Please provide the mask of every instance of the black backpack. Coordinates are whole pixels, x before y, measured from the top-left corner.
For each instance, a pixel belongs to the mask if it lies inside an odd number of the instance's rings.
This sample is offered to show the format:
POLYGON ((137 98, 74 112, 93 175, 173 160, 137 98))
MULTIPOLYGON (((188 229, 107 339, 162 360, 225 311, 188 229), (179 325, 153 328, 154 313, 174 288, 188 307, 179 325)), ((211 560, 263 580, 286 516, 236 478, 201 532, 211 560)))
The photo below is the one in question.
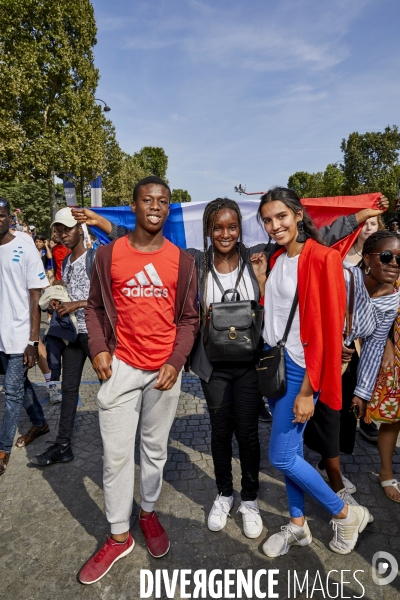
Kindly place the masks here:
MULTIPOLYGON (((89 280, 90 280, 94 262, 95 258, 96 251, 95 249, 89 248, 86 252, 86 272, 89 280)), ((64 271, 66 267, 68 259, 70 255, 67 255, 64 259, 62 263, 62 271, 64 271)))

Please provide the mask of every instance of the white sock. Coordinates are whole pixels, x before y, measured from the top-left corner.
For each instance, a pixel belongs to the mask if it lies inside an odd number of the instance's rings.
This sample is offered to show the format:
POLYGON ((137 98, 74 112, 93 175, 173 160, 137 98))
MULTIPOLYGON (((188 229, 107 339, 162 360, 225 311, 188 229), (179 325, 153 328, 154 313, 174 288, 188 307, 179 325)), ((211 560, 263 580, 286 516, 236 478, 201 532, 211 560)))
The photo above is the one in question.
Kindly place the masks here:
POLYGON ((295 528, 302 529, 305 527, 306 522, 306 520, 302 526, 296 524, 292 522, 291 521, 291 526, 295 528))
POLYGON ((46 385, 48 388, 51 383, 51 372, 47 373, 43 373, 45 380, 46 385))

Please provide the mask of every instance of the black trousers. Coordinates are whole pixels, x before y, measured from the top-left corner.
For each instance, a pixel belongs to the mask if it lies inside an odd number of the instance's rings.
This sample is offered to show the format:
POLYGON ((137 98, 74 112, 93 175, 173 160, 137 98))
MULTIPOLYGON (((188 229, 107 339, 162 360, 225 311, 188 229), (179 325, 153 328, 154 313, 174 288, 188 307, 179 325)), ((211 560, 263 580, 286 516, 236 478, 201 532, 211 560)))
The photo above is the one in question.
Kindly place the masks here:
MULTIPOLYGON (((342 408, 340 412, 340 451, 347 454, 352 454, 354 449, 356 436, 357 419, 354 413, 350 411, 352 401, 357 383, 357 371, 359 360, 357 352, 354 352, 347 369, 342 377, 342 408)), ((356 348, 353 344, 351 347, 356 348)))
POLYGON ((88 343, 88 334, 81 333, 75 342, 70 342, 63 352, 62 357, 63 361, 62 370, 62 399, 59 426, 56 442, 64 444, 70 442, 72 435, 79 394, 79 388, 84 365, 87 357, 90 358, 88 343))
POLYGON ((259 487, 260 449, 258 430, 258 416, 261 396, 258 390, 257 377, 254 365, 232 364, 216 365, 209 382, 201 381, 203 391, 209 409, 211 426, 211 447, 218 493, 229 497, 233 492, 232 461, 232 440, 234 432, 238 443, 242 476, 241 481, 241 497, 243 501, 256 500, 259 487))

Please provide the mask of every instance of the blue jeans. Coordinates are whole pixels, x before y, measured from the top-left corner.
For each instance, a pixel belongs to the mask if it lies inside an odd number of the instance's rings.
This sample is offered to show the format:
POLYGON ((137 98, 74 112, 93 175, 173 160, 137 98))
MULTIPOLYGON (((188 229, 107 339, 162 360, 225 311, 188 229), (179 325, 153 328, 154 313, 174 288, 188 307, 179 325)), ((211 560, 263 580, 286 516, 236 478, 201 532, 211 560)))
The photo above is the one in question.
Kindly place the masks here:
POLYGON ((5 401, 5 407, 3 419, 0 430, 0 449, 6 453, 11 453, 12 446, 20 415, 21 405, 24 407, 34 427, 42 427, 46 422, 42 408, 38 400, 32 385, 27 376, 23 362, 23 354, 6 354, 0 351, 0 357, 5 373, 4 383, 5 401))
POLYGON ((269 457, 271 464, 285 475, 286 486, 288 498, 290 517, 295 518, 304 516, 304 492, 306 492, 321 504, 333 515, 340 513, 344 507, 344 503, 328 485, 312 466, 303 458, 303 433, 307 423, 292 423, 294 417, 293 408, 294 402, 300 390, 305 374, 305 369, 297 365, 289 356, 285 349, 285 357, 287 388, 284 396, 276 400, 268 399, 273 419, 269 450, 269 457))

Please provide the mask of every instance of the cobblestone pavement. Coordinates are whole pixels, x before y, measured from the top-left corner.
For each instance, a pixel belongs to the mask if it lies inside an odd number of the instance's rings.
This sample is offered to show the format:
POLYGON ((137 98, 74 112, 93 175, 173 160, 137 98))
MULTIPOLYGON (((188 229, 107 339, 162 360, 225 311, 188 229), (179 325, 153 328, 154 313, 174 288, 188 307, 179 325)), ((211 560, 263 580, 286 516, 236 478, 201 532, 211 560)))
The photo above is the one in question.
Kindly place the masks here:
MULTIPOLYGON (((386 551, 400 559, 400 505, 386 499, 378 483, 379 456, 376 446, 358 436, 354 456, 343 456, 343 471, 358 487, 356 499, 370 509, 376 519, 362 534, 353 554, 345 556, 336 555, 327 548, 333 534, 326 511, 308 498, 306 508, 314 540, 308 548, 293 547, 287 555, 274 559, 266 558, 261 549, 267 535, 277 532, 288 520, 285 489, 282 476, 270 466, 268 459, 269 424, 260 424, 262 453, 259 502, 264 525, 262 537, 251 541, 242 534, 241 515, 234 509, 225 529, 217 533, 210 532, 206 525, 208 513, 216 494, 210 448, 209 418, 198 379, 192 375, 184 375, 179 407, 170 436, 164 486, 156 509, 171 539, 171 552, 161 560, 153 559, 148 553, 138 524, 139 486, 135 485, 135 506, 132 521, 132 532, 136 542, 135 550, 120 562, 99 582, 91 586, 82 586, 75 577, 85 560, 102 545, 108 533, 102 493, 102 447, 95 399, 98 387, 91 366, 86 365, 81 388, 82 406, 78 411, 73 442, 75 461, 40 469, 29 465, 29 457, 45 450, 49 440, 55 438, 60 406, 45 405, 45 412, 52 432, 22 450, 14 448, 7 471, 0 479, 0 595, 1 599, 73 600, 77 599, 134 600, 139 598, 140 569, 167 569, 171 578, 173 569, 207 569, 242 569, 246 575, 248 570, 279 569, 277 591, 280 598, 360 597, 387 600, 400 598, 400 576, 388 586, 378 586, 371 581, 371 560, 376 551, 386 551), (308 570, 309 592, 288 590, 288 570, 292 581, 294 569, 301 582, 308 570), (343 587, 338 593, 333 582, 327 592, 326 575, 331 569, 332 582, 340 581, 342 569, 343 587), (365 589, 365 593, 352 575, 355 570, 362 570, 356 576, 365 589), (315 592, 310 595, 315 580, 315 592)), ((234 488, 239 491, 240 477, 237 448, 234 444, 234 488)), ((25 413, 21 415, 18 434, 27 430, 29 423, 25 413)), ((400 452, 398 447, 394 460, 396 473, 400 473, 400 452)), ((199 597, 240 598, 234 594, 214 595, 199 597)), ((37 386, 40 399, 46 398, 45 387, 37 386)), ((31 378, 40 382, 43 378, 39 372, 31 378)), ((309 459, 313 464, 317 457, 308 452, 309 459)), ((235 508, 239 506, 239 495, 235 493, 235 508)), ((178 585, 174 598, 181 598, 178 585)), ((149 597, 167 597, 162 586, 160 596, 149 597)))

